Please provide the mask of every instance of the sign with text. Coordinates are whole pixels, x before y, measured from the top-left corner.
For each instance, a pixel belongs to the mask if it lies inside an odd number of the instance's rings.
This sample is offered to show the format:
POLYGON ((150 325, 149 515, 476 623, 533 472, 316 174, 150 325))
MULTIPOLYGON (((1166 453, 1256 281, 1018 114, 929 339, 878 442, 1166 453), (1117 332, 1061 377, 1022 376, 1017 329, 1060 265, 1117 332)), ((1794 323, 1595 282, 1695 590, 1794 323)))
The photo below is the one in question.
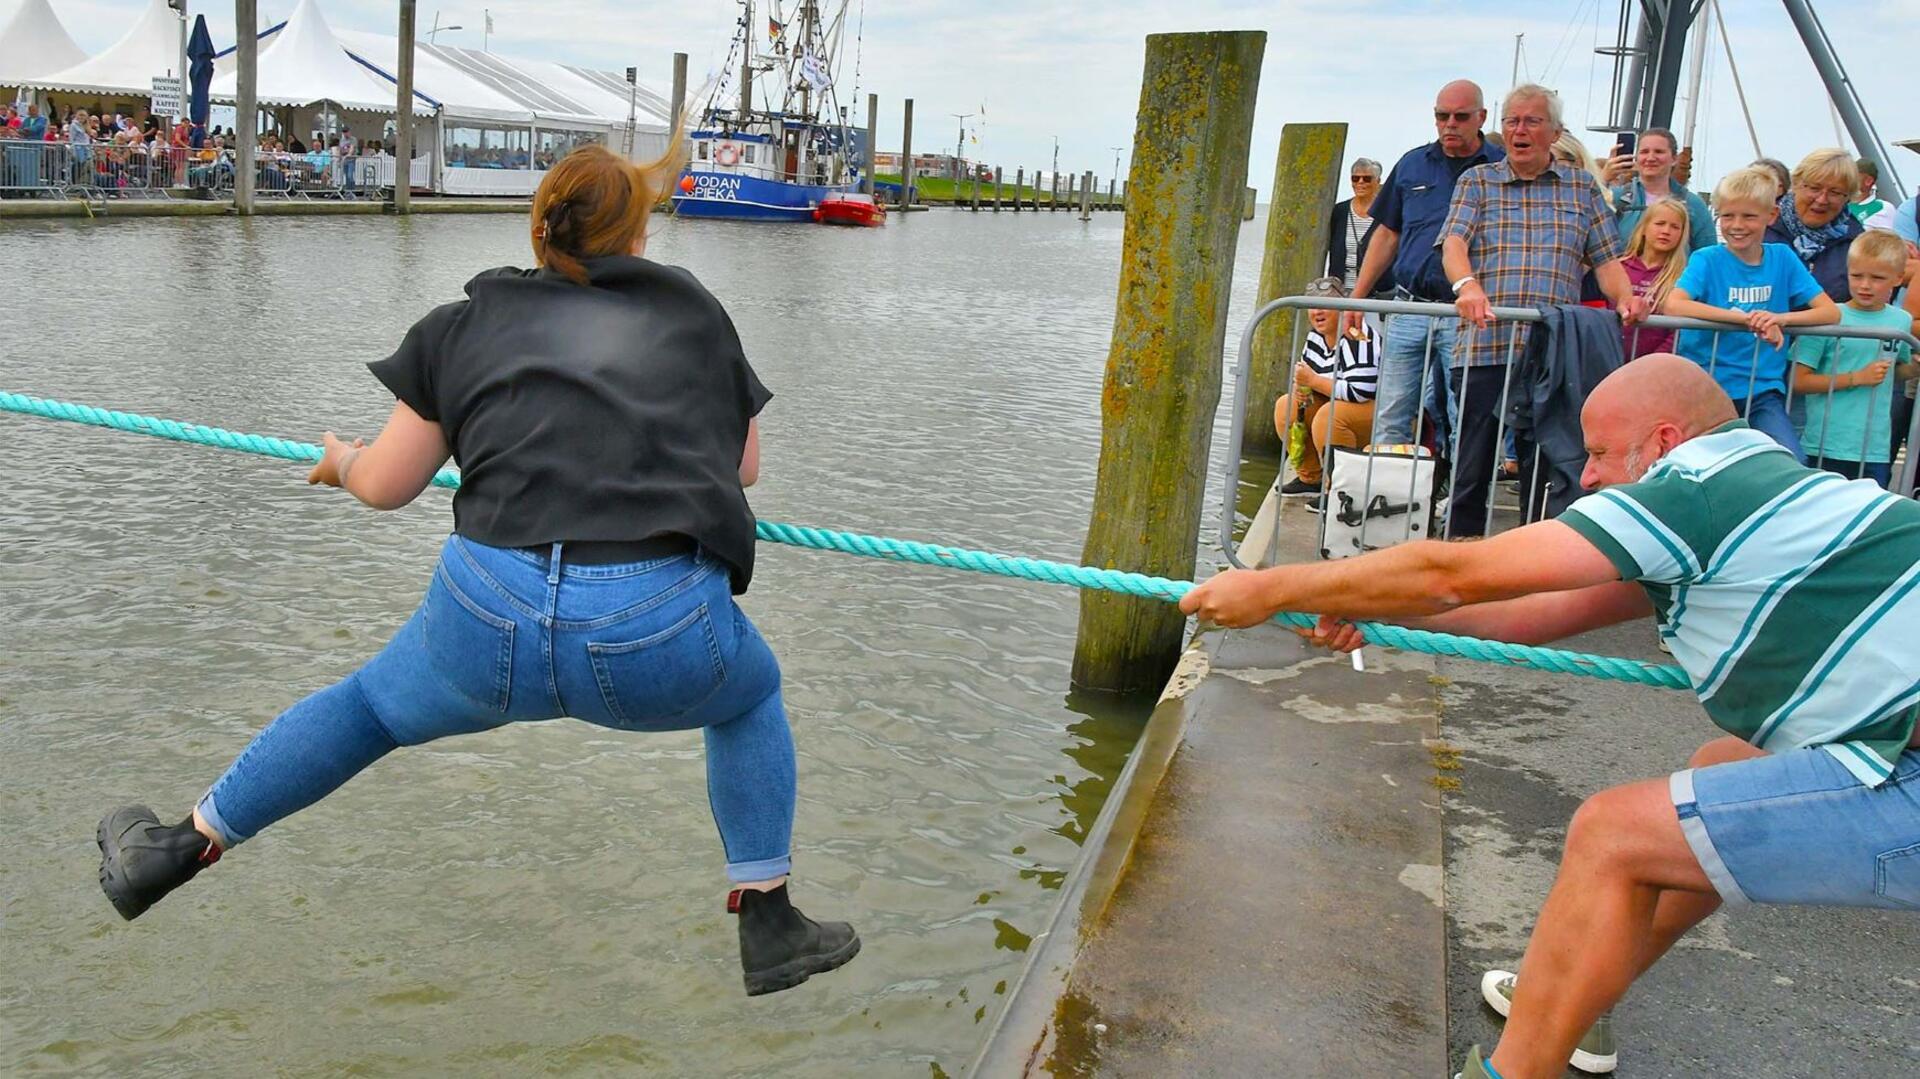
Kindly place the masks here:
POLYGON ((183 93, 183 80, 178 77, 166 77, 156 76, 151 79, 151 112, 158 116, 181 116, 185 113, 183 93))

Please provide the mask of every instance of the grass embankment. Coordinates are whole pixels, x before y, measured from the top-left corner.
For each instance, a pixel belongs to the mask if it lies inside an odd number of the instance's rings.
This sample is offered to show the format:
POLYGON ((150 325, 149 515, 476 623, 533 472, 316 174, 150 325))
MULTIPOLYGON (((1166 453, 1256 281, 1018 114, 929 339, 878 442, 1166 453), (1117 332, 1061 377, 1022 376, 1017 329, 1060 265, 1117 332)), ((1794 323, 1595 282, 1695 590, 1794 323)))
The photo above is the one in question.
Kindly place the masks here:
MULTIPOLYGON (((932 203, 970 202, 973 196, 973 182, 965 179, 956 181, 948 178, 923 177, 913 182, 917 202, 932 203)), ((1052 200, 1052 193, 1045 189, 1037 189, 1031 185, 1016 186, 1011 180, 1006 180, 1001 187, 1002 198, 1008 201, 1032 202, 1036 200, 1043 204, 1052 200)), ((979 181, 980 197, 983 203, 991 201, 994 196, 994 183, 990 180, 979 181)), ((901 176, 875 173, 876 182, 899 185, 901 176)), ((1105 204, 1105 192, 1096 192, 1096 203, 1105 204)), ((1060 202, 1065 205, 1068 201, 1063 189, 1060 202)), ((1077 192, 1072 204, 1078 205, 1077 192)))

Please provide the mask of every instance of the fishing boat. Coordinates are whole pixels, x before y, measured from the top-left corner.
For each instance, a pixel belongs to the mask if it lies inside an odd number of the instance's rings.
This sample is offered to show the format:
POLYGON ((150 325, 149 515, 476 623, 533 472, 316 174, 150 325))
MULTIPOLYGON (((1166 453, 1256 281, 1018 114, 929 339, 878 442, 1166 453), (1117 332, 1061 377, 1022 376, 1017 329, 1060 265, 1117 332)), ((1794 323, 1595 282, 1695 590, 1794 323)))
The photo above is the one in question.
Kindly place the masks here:
POLYGON ((842 0, 830 17, 823 17, 818 2, 804 0, 785 23, 774 5, 763 27, 756 22, 753 0, 742 0, 743 11, 722 77, 696 115, 695 128, 689 134, 690 160, 672 195, 676 214, 692 217, 805 222, 817 220, 815 212, 830 196, 854 192, 865 155, 855 151, 855 137, 837 100, 832 71, 844 39, 846 2, 842 0), (764 73, 776 86, 756 108, 754 87, 764 73), (768 50, 756 47, 764 31, 768 50))
POLYGON ((813 220, 832 225, 862 227, 878 227, 885 224, 886 209, 874 196, 855 192, 833 192, 826 195, 813 212, 813 220))

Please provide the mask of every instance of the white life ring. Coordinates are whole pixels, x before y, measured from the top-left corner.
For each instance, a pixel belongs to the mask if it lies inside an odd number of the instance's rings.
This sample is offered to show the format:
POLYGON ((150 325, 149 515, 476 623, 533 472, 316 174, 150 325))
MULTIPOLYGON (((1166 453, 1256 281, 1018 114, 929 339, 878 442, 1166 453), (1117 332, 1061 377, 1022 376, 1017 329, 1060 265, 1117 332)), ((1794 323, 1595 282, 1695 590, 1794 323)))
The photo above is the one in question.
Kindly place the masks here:
POLYGON ((734 165, 739 161, 740 153, 738 146, 731 142, 722 142, 716 148, 714 157, 717 164, 730 167, 734 165))

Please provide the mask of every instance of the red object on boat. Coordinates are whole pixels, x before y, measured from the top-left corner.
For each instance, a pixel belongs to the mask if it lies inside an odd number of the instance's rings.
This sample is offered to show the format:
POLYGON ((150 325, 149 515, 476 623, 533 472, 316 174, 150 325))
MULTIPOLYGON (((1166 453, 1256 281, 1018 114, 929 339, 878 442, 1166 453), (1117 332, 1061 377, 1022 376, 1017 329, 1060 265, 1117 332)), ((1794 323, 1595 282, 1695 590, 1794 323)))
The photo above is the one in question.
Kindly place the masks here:
POLYGON ((877 227, 884 224, 886 217, 886 208, 871 195, 852 193, 833 193, 825 196, 813 211, 813 219, 817 222, 839 225, 877 227))

